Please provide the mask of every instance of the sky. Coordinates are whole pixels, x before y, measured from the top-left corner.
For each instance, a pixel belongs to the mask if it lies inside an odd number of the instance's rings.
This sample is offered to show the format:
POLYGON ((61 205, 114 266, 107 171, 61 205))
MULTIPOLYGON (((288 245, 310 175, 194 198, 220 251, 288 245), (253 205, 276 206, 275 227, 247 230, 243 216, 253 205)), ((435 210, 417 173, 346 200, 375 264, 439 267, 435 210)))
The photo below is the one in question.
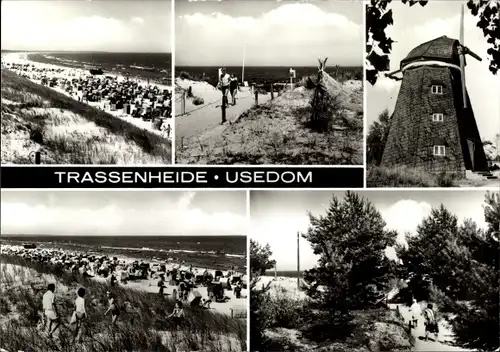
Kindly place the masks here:
MULTIPOLYGON (((452 38, 459 39, 460 33, 460 13, 461 1, 429 1, 425 7, 417 5, 411 7, 393 1, 390 6, 393 11, 394 25, 388 27, 386 33, 395 41, 392 52, 389 57, 391 61, 391 71, 399 69, 400 62, 414 48, 420 44, 444 35, 452 38)), ((488 45, 481 29, 476 26, 478 19, 470 14, 469 10, 465 7, 464 30, 464 40, 467 47, 482 58, 482 63, 470 56, 466 56, 466 85, 482 140, 493 141, 496 133, 500 132, 500 72, 494 75, 489 71, 489 57, 487 53, 488 45)), ((392 114, 396 102, 399 89, 401 83, 384 77, 379 78, 375 86, 367 83, 365 92, 367 103, 367 110, 366 114, 368 126, 377 120, 378 115, 387 107, 392 114)))
MULTIPOLYGON (((252 191, 250 195, 250 223, 248 236, 261 244, 269 243, 273 254, 272 259, 277 260, 277 271, 296 270, 297 232, 306 232, 309 224, 308 211, 315 215, 325 215, 333 195, 342 200, 345 191, 252 191)), ((400 235, 397 242, 404 243, 404 233, 408 232, 414 234, 417 227, 423 219, 429 215, 432 208, 437 207, 442 203, 446 208, 457 216, 460 223, 465 219, 469 218, 475 221, 479 227, 486 228, 483 208, 485 191, 426 190, 412 191, 390 190, 380 191, 372 190, 357 193, 371 201, 380 212, 387 225, 386 229, 397 230, 400 235)), ((300 267, 302 271, 316 266, 317 258, 313 252, 308 241, 300 237, 300 267)), ((391 248, 386 251, 389 258, 395 254, 391 248)))
POLYGON ((1 50, 60 51, 95 51, 118 52, 171 52, 171 39, 172 27, 171 10, 172 6, 170 1, 141 0, 87 0, 69 1, 47 0, 33 1, 3 0, 1 4, 1 50))
POLYGON ((247 0, 195 1, 177 0, 175 4, 176 66, 241 66, 245 50, 245 66, 316 66, 318 57, 328 57, 328 64, 343 66, 363 66, 363 10, 361 1, 305 1, 247 0))
POLYGON ((247 219, 247 203, 245 191, 215 191, 193 192, 159 191, 87 191, 1 191, 1 234, 103 235, 246 235, 247 219))

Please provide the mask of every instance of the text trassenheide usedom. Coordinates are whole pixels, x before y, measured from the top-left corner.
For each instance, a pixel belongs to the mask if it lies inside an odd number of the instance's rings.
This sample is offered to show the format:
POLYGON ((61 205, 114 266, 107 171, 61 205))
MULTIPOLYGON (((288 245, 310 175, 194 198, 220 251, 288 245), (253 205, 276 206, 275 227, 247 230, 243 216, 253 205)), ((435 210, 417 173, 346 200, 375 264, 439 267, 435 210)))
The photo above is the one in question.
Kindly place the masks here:
POLYGON ((58 177, 59 184, 154 184, 207 184, 212 182, 221 180, 228 183, 233 184, 241 183, 245 184, 256 183, 285 183, 289 184, 298 183, 312 183, 312 171, 223 171, 212 172, 206 171, 107 171, 99 170, 94 172, 64 171, 57 171, 53 173, 58 177))

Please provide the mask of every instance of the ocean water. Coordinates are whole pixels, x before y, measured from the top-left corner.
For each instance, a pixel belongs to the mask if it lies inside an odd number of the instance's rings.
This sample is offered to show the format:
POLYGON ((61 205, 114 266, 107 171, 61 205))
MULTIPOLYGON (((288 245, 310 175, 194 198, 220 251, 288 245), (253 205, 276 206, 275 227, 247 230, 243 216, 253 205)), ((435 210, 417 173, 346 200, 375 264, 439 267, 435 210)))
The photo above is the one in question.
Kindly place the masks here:
MULTIPOLYGON (((261 84, 277 83, 279 82, 286 83, 290 82, 290 78, 289 73, 290 67, 260 66, 247 66, 244 72, 244 80, 250 83, 261 84)), ((188 66, 175 66, 175 74, 178 78, 183 72, 188 74, 193 80, 204 80, 213 85, 216 85, 218 80, 218 67, 188 66)), ((325 71, 335 78, 344 79, 354 79, 363 80, 363 67, 343 67, 327 66, 325 71)), ((318 66, 311 66, 309 67, 292 67, 296 72, 296 82, 305 76, 316 75, 318 71, 318 66)), ((236 75, 241 82, 242 74, 242 66, 226 67, 228 73, 236 75)))
POLYGON ((245 255, 246 251, 246 236, 89 236, 64 236, 48 235, 32 236, 28 235, 24 236, 2 235, 1 240, 43 243, 80 245, 94 247, 101 247, 137 250, 170 250, 192 252, 218 252, 233 255, 245 255))
POLYGON ((149 78, 164 84, 171 84, 171 71, 172 57, 171 53, 116 53, 94 52, 49 52, 45 53, 36 53, 28 54, 28 58, 33 61, 43 63, 48 63, 61 66, 85 69, 96 68, 100 68, 107 72, 115 72, 121 74, 130 74, 131 77, 149 78))

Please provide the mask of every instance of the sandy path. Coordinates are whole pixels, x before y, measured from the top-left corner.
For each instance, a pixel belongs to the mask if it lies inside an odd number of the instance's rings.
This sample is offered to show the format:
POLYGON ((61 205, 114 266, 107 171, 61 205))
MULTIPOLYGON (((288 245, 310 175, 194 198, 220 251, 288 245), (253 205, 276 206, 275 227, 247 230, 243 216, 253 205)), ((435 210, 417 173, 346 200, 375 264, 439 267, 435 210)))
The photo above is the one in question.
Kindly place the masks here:
MULTIPOLYGON (((426 341, 422 339, 425 335, 424 318, 421 316, 418 321, 418 324, 416 328, 412 330, 412 334, 415 338, 415 344, 414 351, 432 351, 436 352, 445 351, 457 351, 464 352, 473 350, 453 346, 447 343, 453 344, 454 338, 453 333, 450 328, 444 321, 439 321, 439 334, 438 336, 439 342, 433 341, 426 341)), ((389 305, 391 309, 396 309, 396 306, 399 306, 400 311, 406 322, 410 320, 412 316, 409 307, 400 304, 394 305, 389 305)), ((434 339, 434 335, 430 333, 429 337, 434 339)))
MULTIPOLYGON (((221 124, 221 109, 220 105, 222 100, 219 91, 215 94, 211 92, 205 100, 206 104, 199 106, 194 106, 189 99, 186 102, 186 115, 179 116, 181 109, 181 103, 179 99, 176 99, 175 107, 176 111, 175 131, 176 138, 189 138, 200 134, 203 130, 212 129, 221 124)), ((235 106, 230 105, 226 111, 226 119, 232 122, 236 120, 241 114, 251 108, 254 104, 254 99, 248 87, 243 87, 241 92, 239 92, 239 98, 235 106)), ((258 100, 260 104, 269 101, 271 97, 270 94, 265 95, 259 95, 258 100)))

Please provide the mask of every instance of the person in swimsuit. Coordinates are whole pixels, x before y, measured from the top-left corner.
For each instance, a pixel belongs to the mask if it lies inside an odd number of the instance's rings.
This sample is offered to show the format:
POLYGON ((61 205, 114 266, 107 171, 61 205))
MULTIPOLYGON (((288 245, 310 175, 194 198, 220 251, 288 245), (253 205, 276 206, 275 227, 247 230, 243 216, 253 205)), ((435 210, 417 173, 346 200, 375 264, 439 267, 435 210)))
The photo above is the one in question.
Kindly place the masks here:
POLYGON ((177 300, 173 311, 170 315, 167 316, 168 319, 172 319, 173 322, 176 328, 181 324, 184 317, 185 316, 182 304, 179 300, 177 300))
POLYGON ((233 106, 236 105, 236 100, 238 89, 238 81, 237 77, 233 74, 232 73, 230 80, 230 91, 232 99, 232 104, 233 106))
POLYGON ((82 343, 82 324, 87 315, 85 307, 85 302, 84 298, 86 291, 84 288, 79 288, 77 292, 77 297, 75 300, 75 310, 71 318, 70 323, 71 325, 76 324, 74 335, 74 342, 82 343))
POLYGON ((107 310, 104 314, 105 317, 110 311, 111 313, 112 318, 111 322, 111 326, 115 326, 117 318, 119 314, 119 310, 116 301, 115 296, 109 291, 107 291, 107 297, 109 306, 107 310))
POLYGON ((231 78, 229 74, 226 72, 226 68, 223 67, 221 70, 221 75, 219 78, 219 86, 222 92, 223 104, 227 105, 227 95, 230 90, 230 82, 231 78))
POLYGON ((46 324, 47 332, 50 339, 53 334, 57 329, 59 327, 60 323, 59 317, 54 303, 55 299, 54 290, 55 292, 55 284, 50 283, 46 292, 43 296, 43 308, 46 319, 46 324))

